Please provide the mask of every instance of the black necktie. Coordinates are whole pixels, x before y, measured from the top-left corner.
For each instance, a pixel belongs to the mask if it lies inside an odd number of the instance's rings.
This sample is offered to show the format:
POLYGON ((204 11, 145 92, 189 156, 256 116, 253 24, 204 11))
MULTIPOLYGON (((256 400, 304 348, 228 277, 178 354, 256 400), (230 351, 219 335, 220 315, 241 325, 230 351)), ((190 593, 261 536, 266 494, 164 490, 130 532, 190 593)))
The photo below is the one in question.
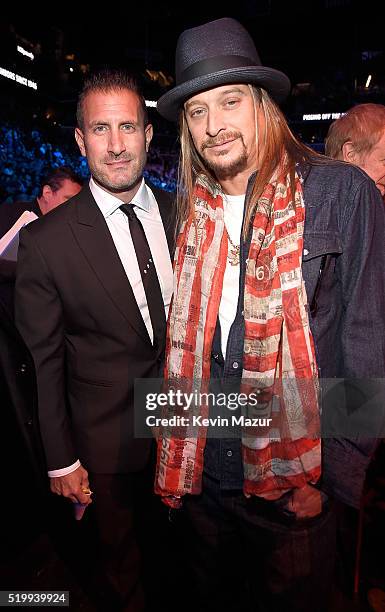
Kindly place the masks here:
POLYGON ((166 324, 164 304, 160 286, 154 262, 148 242, 142 225, 135 212, 133 204, 124 204, 119 207, 128 216, 130 231, 141 275, 153 330, 154 346, 157 339, 159 345, 162 346, 164 342, 166 328, 166 324))

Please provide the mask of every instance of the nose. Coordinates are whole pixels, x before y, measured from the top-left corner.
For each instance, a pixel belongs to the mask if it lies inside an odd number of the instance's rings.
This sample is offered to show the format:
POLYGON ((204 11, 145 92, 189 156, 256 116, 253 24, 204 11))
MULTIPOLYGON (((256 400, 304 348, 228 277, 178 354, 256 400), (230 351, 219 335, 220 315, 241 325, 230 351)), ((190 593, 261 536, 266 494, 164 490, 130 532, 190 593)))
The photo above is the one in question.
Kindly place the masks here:
POLYGON ((126 146, 122 132, 118 129, 112 129, 109 134, 108 149, 108 153, 113 153, 116 157, 122 153, 126 150, 126 146))
POLYGON ((216 110, 211 109, 207 113, 207 119, 206 132, 209 136, 214 137, 221 131, 225 129, 225 124, 222 113, 216 110))

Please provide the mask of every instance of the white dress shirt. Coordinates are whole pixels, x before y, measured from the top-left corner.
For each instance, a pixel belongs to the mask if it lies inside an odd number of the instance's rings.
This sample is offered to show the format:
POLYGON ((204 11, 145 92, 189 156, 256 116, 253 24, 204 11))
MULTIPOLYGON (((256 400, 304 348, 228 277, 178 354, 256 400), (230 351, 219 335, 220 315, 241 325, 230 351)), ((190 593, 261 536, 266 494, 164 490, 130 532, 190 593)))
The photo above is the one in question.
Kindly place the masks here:
MULTIPOLYGON (((151 340, 153 343, 153 331, 144 289, 137 259, 129 228, 129 221, 125 213, 119 209, 123 202, 117 197, 105 191, 91 178, 89 184, 91 192, 104 217, 114 243, 123 266, 151 340)), ((135 206, 135 212, 143 227, 151 252, 157 273, 164 303, 166 319, 167 318, 173 290, 173 271, 166 237, 157 202, 151 190, 145 183, 143 179, 141 184, 131 203, 135 206)), ((71 465, 58 470, 49 471, 48 475, 52 477, 65 476, 80 467, 80 460, 71 465)))
MULTIPOLYGON (((234 320, 236 315, 239 293, 239 287, 240 265, 232 265, 227 259, 224 276, 222 294, 219 309, 219 316, 221 331, 221 345, 223 357, 225 358, 228 338, 231 326, 234 320)), ((223 194, 224 219, 226 228, 232 242, 236 245, 240 244, 242 226, 245 195, 240 195, 232 196, 223 194)), ((232 247, 228 244, 229 252, 232 247)))

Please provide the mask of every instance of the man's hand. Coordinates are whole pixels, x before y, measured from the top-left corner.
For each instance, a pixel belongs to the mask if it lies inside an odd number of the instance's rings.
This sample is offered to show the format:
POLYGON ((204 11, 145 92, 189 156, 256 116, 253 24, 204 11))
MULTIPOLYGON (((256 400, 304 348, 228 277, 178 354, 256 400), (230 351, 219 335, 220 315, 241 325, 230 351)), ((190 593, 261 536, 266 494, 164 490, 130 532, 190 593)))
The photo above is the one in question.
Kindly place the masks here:
POLYGON ((290 501, 288 505, 288 509, 295 513, 298 519, 315 517, 322 512, 322 499, 321 492, 308 484, 301 488, 295 488, 290 501))
POLYGON ((90 494, 85 493, 89 488, 88 472, 80 465, 76 470, 64 476, 50 478, 50 486, 51 492, 68 498, 74 503, 78 502, 84 504, 88 504, 92 502, 90 494))

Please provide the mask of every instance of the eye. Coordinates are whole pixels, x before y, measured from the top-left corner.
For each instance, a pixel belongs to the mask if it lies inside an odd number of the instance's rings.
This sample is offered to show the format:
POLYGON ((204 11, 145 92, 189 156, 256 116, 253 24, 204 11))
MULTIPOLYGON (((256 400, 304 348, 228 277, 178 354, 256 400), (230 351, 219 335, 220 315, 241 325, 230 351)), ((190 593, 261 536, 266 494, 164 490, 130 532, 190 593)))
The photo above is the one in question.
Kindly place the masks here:
POLYGON ((123 131, 131 133, 131 132, 135 131, 135 126, 132 124, 124 124, 123 123, 122 128, 123 131))
POLYGON ((94 131, 96 133, 103 133, 107 128, 107 126, 103 125, 97 125, 99 126, 95 126, 94 131))
POLYGON ((225 100, 224 105, 225 107, 232 108, 236 106, 238 104, 239 100, 239 99, 232 98, 230 99, 225 100))
POLYGON ((193 118, 198 118, 204 115, 205 109, 203 108, 196 108, 190 111, 190 117, 193 118))

